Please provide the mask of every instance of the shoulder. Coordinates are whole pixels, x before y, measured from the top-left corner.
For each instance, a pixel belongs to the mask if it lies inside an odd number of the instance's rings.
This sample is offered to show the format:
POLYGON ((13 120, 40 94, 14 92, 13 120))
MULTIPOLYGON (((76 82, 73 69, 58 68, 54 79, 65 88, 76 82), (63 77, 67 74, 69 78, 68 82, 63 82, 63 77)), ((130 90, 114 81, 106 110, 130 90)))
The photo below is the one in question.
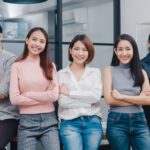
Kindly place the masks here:
POLYGON ((147 76, 147 74, 145 70, 143 69, 142 68, 142 72, 144 76, 147 76))
POLYGON ((61 69, 57 72, 60 74, 67 72, 68 72, 68 66, 66 67, 61 69))
POLYGON ((56 72, 57 70, 56 65, 53 61, 52 63, 53 68, 56 72))
POLYGON ((12 53, 4 49, 3 48, 3 53, 8 56, 13 57, 16 55, 12 53))
POLYGON ((85 72, 90 73, 96 73, 101 74, 101 72, 100 68, 96 67, 92 67, 86 66, 86 70, 88 70, 85 72))
POLYGON ((9 62, 11 63, 15 61, 16 57, 16 55, 12 53, 5 50, 3 50, 1 58, 2 56, 4 61, 5 60, 6 63, 10 63, 9 62))
POLYGON ((22 62, 20 60, 19 62, 15 62, 13 63, 11 68, 18 68, 18 70, 21 66, 22 62))
POLYGON ((103 71, 104 72, 111 72, 112 66, 106 66, 103 71))

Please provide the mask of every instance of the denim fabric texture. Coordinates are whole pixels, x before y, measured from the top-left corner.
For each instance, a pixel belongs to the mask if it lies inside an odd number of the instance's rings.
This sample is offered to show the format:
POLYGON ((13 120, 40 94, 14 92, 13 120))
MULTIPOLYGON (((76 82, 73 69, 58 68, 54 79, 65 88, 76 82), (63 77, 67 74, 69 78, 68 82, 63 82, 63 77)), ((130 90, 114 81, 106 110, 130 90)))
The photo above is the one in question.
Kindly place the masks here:
POLYGON ((110 112, 108 116, 107 125, 107 130, 106 132, 108 140, 111 146, 112 150, 130 150, 131 147, 132 149, 133 150, 150 150, 150 135, 146 120, 145 116, 143 112, 139 113, 130 113, 132 114, 124 113, 110 112))
POLYGON ((58 130, 58 122, 56 116, 54 112, 50 112, 52 113, 34 114, 28 115, 30 114, 25 115, 21 115, 18 131, 18 150, 37 150, 37 142, 40 141, 43 147, 42 150, 60 150, 60 146, 58 130))
POLYGON ((95 116, 85 116, 79 117, 75 119, 71 120, 62 120, 60 126, 60 136, 62 144, 63 144, 64 150, 98 150, 98 148, 101 142, 102 136, 102 129, 101 120, 99 116, 93 115, 95 116))

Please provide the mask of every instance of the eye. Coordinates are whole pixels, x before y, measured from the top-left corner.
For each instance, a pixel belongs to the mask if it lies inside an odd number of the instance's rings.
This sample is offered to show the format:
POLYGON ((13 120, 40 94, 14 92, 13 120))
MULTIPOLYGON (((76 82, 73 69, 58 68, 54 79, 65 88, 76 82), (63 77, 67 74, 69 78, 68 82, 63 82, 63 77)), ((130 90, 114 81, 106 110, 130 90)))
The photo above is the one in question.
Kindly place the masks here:
POLYGON ((46 43, 46 41, 44 40, 40 40, 41 45, 42 44, 46 43))
POLYGON ((123 50, 123 48, 119 48, 116 50, 121 51, 123 50))
POLYGON ((37 39, 36 38, 32 38, 33 41, 37 41, 37 39))
POLYGON ((132 49, 128 47, 125 49, 129 51, 132 49))
POLYGON ((89 51, 85 48, 83 48, 83 51, 89 51))
POLYGON ((76 47, 72 49, 76 50, 80 50, 80 48, 78 47, 76 47))

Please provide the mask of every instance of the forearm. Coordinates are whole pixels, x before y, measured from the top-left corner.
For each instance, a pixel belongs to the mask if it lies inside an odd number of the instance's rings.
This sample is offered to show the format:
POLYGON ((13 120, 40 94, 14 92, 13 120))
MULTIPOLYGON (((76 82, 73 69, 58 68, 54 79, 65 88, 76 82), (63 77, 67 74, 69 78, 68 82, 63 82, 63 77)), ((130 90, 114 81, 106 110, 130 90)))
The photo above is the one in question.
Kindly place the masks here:
POLYGON ((99 102, 101 98, 101 92, 97 92, 87 91, 71 91, 69 94, 70 97, 77 100, 75 101, 78 101, 79 99, 80 102, 92 104, 93 103, 99 102))
POLYGON ((150 96, 142 95, 134 96, 124 95, 124 97, 123 101, 129 102, 133 103, 137 105, 150 105, 150 96))
POLYGON ((131 102, 125 101, 120 101, 116 99, 111 96, 109 97, 105 97, 104 95, 104 98, 105 100, 108 105, 119 106, 128 106, 135 105, 131 102))
POLYGON ((72 108, 87 107, 91 107, 91 104, 87 103, 83 102, 85 103, 75 100, 77 99, 74 99, 64 95, 60 95, 59 100, 58 101, 60 106, 64 108, 72 108))
POLYGON ((14 96, 10 94, 10 100, 13 105, 18 105, 16 106, 22 105, 26 106, 27 105, 35 105, 39 104, 39 102, 33 99, 31 99, 21 95, 16 95, 14 96))
POLYGON ((25 96, 32 99, 36 100, 40 102, 41 101, 42 102, 55 101, 58 97, 58 91, 46 91, 44 92, 28 92, 24 93, 24 97, 25 96))

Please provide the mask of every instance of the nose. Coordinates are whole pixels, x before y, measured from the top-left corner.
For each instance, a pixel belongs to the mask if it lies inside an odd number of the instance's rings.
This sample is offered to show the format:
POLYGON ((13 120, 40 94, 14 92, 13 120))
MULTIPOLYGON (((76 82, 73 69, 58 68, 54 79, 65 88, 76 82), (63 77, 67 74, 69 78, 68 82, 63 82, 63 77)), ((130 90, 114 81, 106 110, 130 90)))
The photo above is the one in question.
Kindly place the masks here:
POLYGON ((83 55, 83 50, 81 48, 79 51, 80 56, 81 55, 83 55))
POLYGON ((127 51, 125 50, 123 50, 123 55, 127 55, 127 51))
POLYGON ((35 45, 36 43, 36 46, 40 46, 40 41, 36 41, 35 45))

